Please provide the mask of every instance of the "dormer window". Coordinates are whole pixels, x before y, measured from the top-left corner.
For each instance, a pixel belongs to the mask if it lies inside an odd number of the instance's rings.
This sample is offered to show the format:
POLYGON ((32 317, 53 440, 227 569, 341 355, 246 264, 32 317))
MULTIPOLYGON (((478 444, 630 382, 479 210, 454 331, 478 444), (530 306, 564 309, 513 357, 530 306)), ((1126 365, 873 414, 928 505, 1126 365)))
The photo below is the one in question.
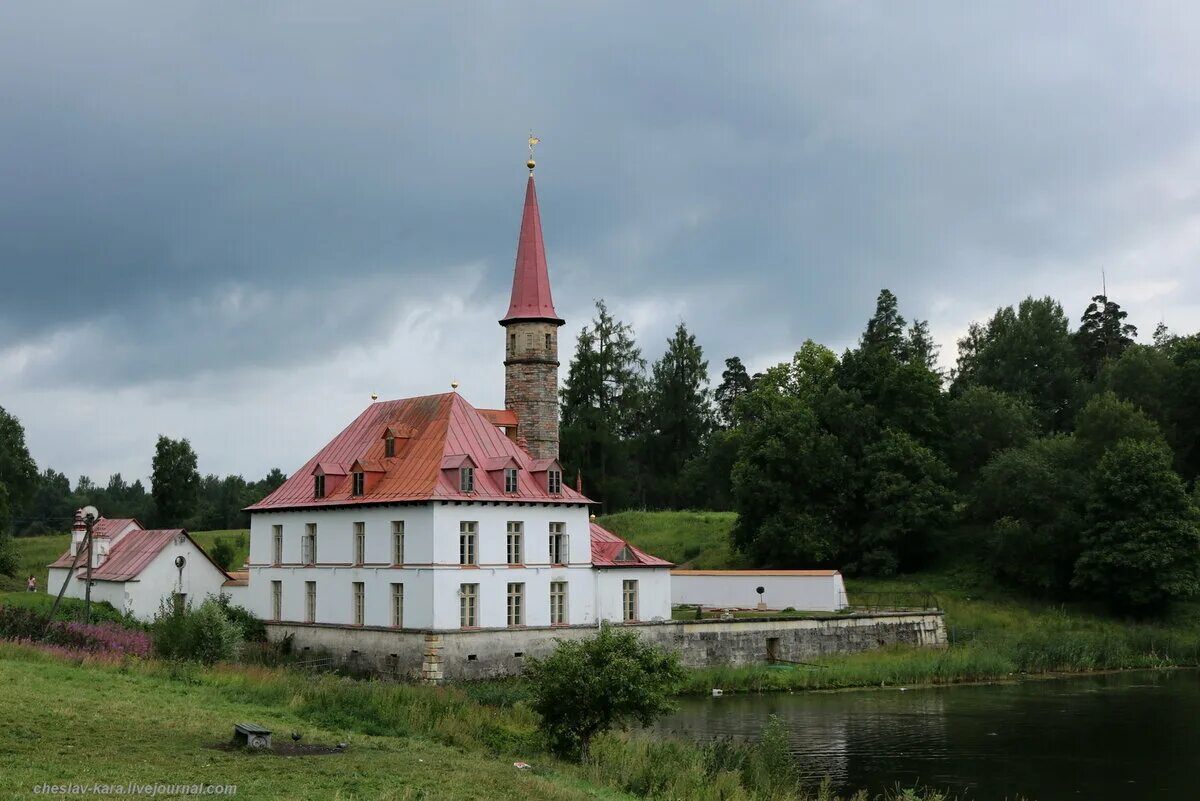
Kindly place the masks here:
POLYGON ((620 562, 633 562, 637 561, 635 556, 628 545, 624 545, 616 555, 613 561, 620 562))
POLYGON ((319 499, 325 497, 325 475, 319 474, 314 476, 314 498, 319 499))
POLYGON ((465 492, 470 492, 474 491, 474 468, 466 466, 459 469, 460 477, 460 491, 465 492))
POLYGON ((395 456, 395 439, 392 435, 385 438, 385 458, 391 458, 395 456))
POLYGON ((518 469, 509 467, 504 469, 504 492, 510 494, 518 492, 518 469))
POLYGON ((548 490, 549 494, 554 495, 562 494, 562 475, 561 470, 550 469, 548 472, 548 490))
POLYGON ((365 473, 361 471, 356 471, 352 473, 352 496, 360 496, 364 495, 365 487, 365 473))

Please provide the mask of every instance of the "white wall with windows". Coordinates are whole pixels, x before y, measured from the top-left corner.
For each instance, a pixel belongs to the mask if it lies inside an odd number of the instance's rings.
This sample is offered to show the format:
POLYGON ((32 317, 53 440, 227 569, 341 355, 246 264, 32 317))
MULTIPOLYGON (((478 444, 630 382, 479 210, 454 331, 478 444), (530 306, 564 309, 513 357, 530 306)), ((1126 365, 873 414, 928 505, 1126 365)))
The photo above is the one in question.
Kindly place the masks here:
POLYGON ((597 575, 596 593, 601 619, 619 621, 626 620, 626 582, 635 582, 637 621, 671 620, 671 609, 670 568, 645 568, 601 568, 594 571, 597 575))
POLYGON ((393 584, 403 584, 403 628, 458 629, 467 623, 479 628, 504 628, 510 626, 510 585, 520 585, 520 626, 533 627, 594 624, 598 605, 605 620, 623 620, 621 576, 639 580, 639 619, 670 618, 670 572, 664 569, 593 570, 587 507, 512 503, 431 502, 422 504, 332 508, 252 514, 249 568, 251 575, 244 602, 257 615, 271 621, 276 611, 272 582, 279 582, 278 613, 281 621, 306 622, 306 582, 316 583, 316 623, 356 625, 355 583, 362 583, 362 626, 393 627, 393 584), (311 524, 316 526, 316 556, 311 565, 305 561, 305 538, 311 524), (464 621, 464 607, 472 605, 463 596, 464 584, 474 588, 474 620, 464 621), (403 564, 393 563, 396 531, 403 531, 403 564), (472 535, 472 548, 464 549, 463 534, 472 535), (471 565, 460 564, 465 550, 470 550, 471 565))

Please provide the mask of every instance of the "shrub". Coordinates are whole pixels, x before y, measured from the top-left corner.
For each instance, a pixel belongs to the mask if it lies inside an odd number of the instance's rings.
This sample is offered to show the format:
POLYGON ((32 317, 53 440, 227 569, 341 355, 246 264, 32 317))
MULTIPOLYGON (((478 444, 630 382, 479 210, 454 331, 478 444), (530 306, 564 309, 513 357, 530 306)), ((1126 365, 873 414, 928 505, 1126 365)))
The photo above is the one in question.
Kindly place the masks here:
POLYGON ((229 621, 241 627, 243 639, 249 642, 265 642, 267 638, 265 623, 243 607, 232 604, 227 596, 222 595, 217 600, 223 613, 229 621))
POLYGON ((223 570, 229 570, 234 558, 235 553, 234 548, 226 538, 222 537, 217 537, 209 555, 223 570))
POLYGON ((578 755, 582 761, 587 761, 591 739, 613 727, 635 721, 646 727, 658 716, 674 709, 669 697, 684 677, 678 655, 642 642, 634 630, 620 630, 604 624, 597 635, 583 640, 560 641, 552 654, 544 659, 532 659, 525 672, 531 688, 532 708, 541 716, 540 729, 556 752, 578 755))
POLYGON ((243 636, 242 628, 227 617, 219 601, 208 598, 196 609, 189 604, 182 608, 176 608, 173 603, 163 600, 151 626, 155 654, 161 657, 173 660, 191 660, 206 664, 233 659, 238 653, 243 636))

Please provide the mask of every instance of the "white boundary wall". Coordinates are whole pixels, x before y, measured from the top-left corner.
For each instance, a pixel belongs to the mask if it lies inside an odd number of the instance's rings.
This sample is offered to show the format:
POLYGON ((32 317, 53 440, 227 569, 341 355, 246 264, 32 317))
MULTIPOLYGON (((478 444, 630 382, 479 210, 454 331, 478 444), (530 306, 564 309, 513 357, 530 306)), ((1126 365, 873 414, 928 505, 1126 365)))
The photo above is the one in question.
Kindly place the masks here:
POLYGON ((844 583, 840 572, 831 570, 761 571, 672 570, 671 575, 671 600, 674 605, 698 605, 717 608, 756 608, 761 600, 756 588, 762 587, 764 591, 761 601, 767 609, 777 610, 791 608, 802 611, 838 611, 848 605, 844 583))

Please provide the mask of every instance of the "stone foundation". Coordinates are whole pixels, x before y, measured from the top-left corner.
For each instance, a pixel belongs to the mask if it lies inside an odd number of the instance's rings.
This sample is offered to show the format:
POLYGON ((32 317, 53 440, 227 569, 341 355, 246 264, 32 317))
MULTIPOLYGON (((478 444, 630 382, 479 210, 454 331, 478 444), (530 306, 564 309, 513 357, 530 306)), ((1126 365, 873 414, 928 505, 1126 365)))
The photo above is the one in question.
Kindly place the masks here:
MULTIPOLYGON (((438 631, 433 632, 319 624, 267 623, 268 636, 274 641, 291 634, 295 650, 352 664, 355 668, 398 678, 434 683, 520 675, 527 658, 548 655, 560 639, 578 639, 594 635, 594 626, 438 631)), ((678 652, 685 667, 757 665, 771 661, 800 662, 824 655, 853 653, 901 643, 919 647, 944 647, 947 641, 942 612, 887 612, 802 618, 771 618, 687 621, 629 624, 643 639, 678 652)))

